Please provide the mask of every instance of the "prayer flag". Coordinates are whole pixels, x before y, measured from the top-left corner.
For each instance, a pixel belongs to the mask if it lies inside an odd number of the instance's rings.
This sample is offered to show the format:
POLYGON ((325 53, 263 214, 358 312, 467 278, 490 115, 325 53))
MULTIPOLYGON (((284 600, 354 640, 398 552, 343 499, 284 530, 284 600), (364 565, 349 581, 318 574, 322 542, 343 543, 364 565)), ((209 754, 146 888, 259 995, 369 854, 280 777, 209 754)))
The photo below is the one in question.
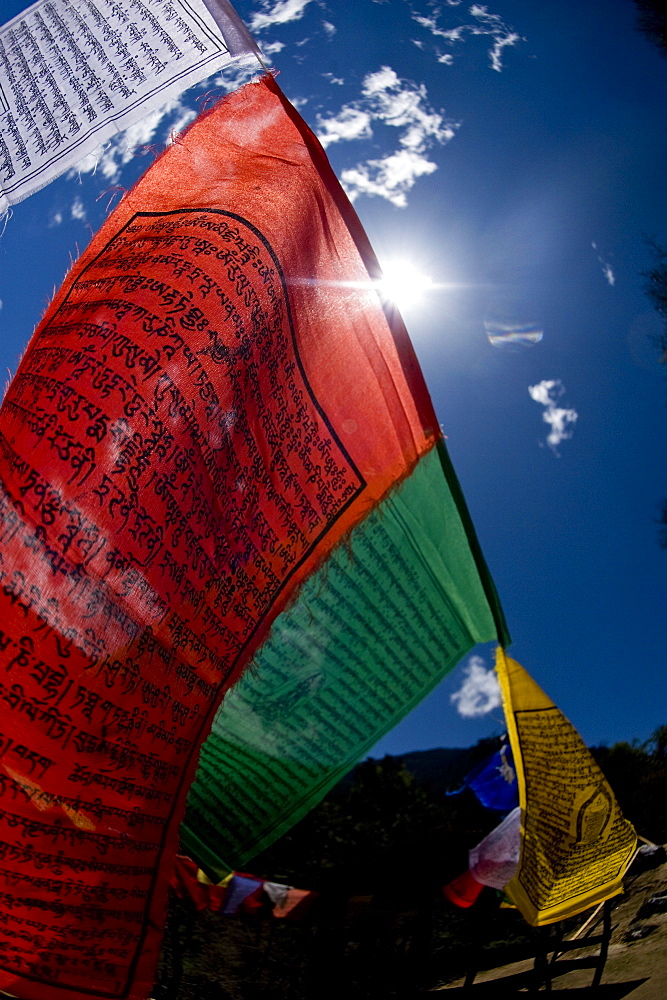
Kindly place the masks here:
POLYGON ((623 816, 611 789, 577 731, 521 666, 498 649, 496 664, 517 774, 522 815, 521 836, 522 843, 519 870, 505 890, 527 921, 534 926, 544 925, 576 914, 622 891, 622 879, 635 849, 636 835, 632 826, 623 816))
POLYGON ((484 889, 484 885, 473 876, 471 872, 468 870, 453 880, 442 887, 442 893, 445 898, 458 907, 467 909, 475 903, 484 889))
POLYGON ((318 893, 311 890, 301 890, 288 886, 285 901, 274 906, 273 912, 273 916, 277 918, 284 919, 291 922, 297 922, 301 920, 308 914, 319 897, 318 893))
MULTIPOLYGON (((398 316, 386 317, 373 281, 379 273, 365 236, 317 141, 269 77, 230 96, 194 124, 128 193, 73 267, 34 334, 0 411, 0 989, 34 1000, 91 997, 145 1000, 152 986, 185 797, 219 702, 264 644, 277 617, 266 687, 267 716, 295 718, 300 742, 286 742, 279 761, 296 766, 304 806, 340 767, 339 730, 359 748, 416 702, 475 641, 506 634, 493 586, 484 566, 414 354, 398 316), (286 628, 303 628, 311 609, 317 633, 301 632, 322 664, 335 664, 335 680, 319 682, 299 658, 274 648, 286 628), (318 689, 322 699, 317 735, 299 715, 300 692, 318 689), (325 739, 332 753, 320 771, 309 753, 325 739), (375 712, 370 729, 360 719, 355 699, 375 712), (367 687, 359 690, 359 665, 369 664, 367 687), (331 588, 334 603, 316 603, 331 588)), ((264 760, 244 759, 251 818, 275 817, 274 790, 289 783, 267 738, 264 760)), ((215 830, 194 824, 194 831, 215 851, 215 830)), ((229 775, 207 771, 213 791, 229 775)))
POLYGON ((469 869, 474 878, 479 882, 490 887, 502 890, 516 874, 520 852, 520 808, 517 806, 474 848, 469 853, 469 869))
MULTIPOLYGON (((197 911, 209 910, 213 912, 218 912, 224 903, 227 892, 227 885, 213 884, 205 874, 190 858, 177 855, 175 859, 174 870, 171 880, 171 886, 179 898, 189 900, 195 907, 197 911)), ((234 875, 230 875, 230 883, 234 875)))
POLYGON ((226 889, 226 894, 223 906, 222 912, 228 915, 236 913, 244 901, 262 887, 262 881, 255 878, 235 874, 230 881, 226 889))
POLYGON ((233 62, 256 61, 258 48, 228 0, 96 0, 40 0, 0 27, 0 215, 94 152, 98 146, 180 95, 186 89, 233 62))
POLYGON ((214 871, 243 866, 305 815, 350 768, 448 673, 473 644, 496 629, 484 586, 489 577, 472 552, 470 527, 444 446, 440 443, 423 457, 412 473, 371 512, 301 588, 294 602, 276 619, 270 637, 256 655, 252 667, 226 697, 203 749, 180 835, 188 852, 214 871))
POLYGON ((468 786, 484 807, 508 813, 518 805, 518 789, 515 770, 510 746, 506 742, 500 749, 489 758, 477 765, 464 779, 463 787, 468 786))

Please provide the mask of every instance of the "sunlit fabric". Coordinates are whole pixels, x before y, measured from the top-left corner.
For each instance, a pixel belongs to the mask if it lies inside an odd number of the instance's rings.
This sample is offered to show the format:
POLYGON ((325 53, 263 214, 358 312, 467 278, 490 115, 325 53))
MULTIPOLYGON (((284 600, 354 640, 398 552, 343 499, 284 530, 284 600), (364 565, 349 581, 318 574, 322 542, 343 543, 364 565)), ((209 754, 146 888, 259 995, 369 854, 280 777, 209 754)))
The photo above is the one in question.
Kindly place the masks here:
MULTIPOLYGON (((404 328, 396 318, 390 327, 371 282, 377 267, 364 234, 317 141, 270 78, 238 91, 202 117, 154 164, 104 224, 55 296, 29 346, 0 411, 0 683, 3 702, 0 789, 0 989, 35 1000, 100 996, 144 1000, 151 990, 186 794, 220 700, 261 649, 277 616, 296 622, 307 648, 325 645, 339 679, 322 693, 325 723, 316 737, 299 721, 298 750, 284 743, 280 759, 297 761, 300 802, 311 802, 331 777, 313 763, 310 739, 331 751, 341 731, 363 749, 371 736, 354 718, 356 661, 373 662, 371 702, 388 727, 399 695, 408 708, 420 695, 409 679, 423 661, 390 662, 391 681, 379 669, 388 657, 386 637, 415 631, 406 653, 427 641, 442 672, 473 642, 502 632, 501 617, 453 476, 441 450, 439 427, 404 328), (420 528, 414 488, 431 504, 441 500, 451 519, 420 528), (415 619, 401 607, 403 590, 419 594, 428 581, 429 621, 415 619), (315 607, 313 587, 327 589, 329 559, 335 606, 315 607), (332 620, 346 621, 337 651, 322 638, 332 620), (302 596, 307 594, 322 625, 312 642, 302 596), (346 551, 352 556, 352 585, 335 580, 346 551), (420 550, 424 578, 413 577, 409 549, 420 550), (378 509, 368 532, 354 530, 378 509), (411 540, 407 548, 395 541, 399 529, 411 540)), ((285 776, 249 755, 244 762, 246 786, 224 822, 246 824, 249 812, 265 830, 285 823, 272 801, 285 776)), ((262 700, 281 715, 284 684, 288 712, 298 719, 299 699, 290 692, 318 687, 302 659, 274 652, 283 626, 276 626, 262 700)), ((203 797, 205 825, 190 823, 195 835, 215 851, 209 823, 219 821, 217 790, 228 774, 203 768, 211 795, 203 797)), ((222 759, 235 767, 233 747, 222 759)))
POLYGON ((253 666, 225 700, 201 753, 200 764, 190 795, 182 837, 187 850, 214 870, 241 867, 297 821, 387 732, 433 688, 471 646, 494 632, 493 616, 471 547, 470 526, 442 443, 421 460, 415 470, 361 523, 301 589, 295 603, 277 618, 270 636, 254 660, 253 666))
POLYGON ((506 892, 530 924, 536 926, 550 923, 579 913, 621 891, 623 877, 636 846, 635 830, 622 814, 611 789, 577 731, 521 666, 497 649, 496 664, 518 779, 521 814, 521 855, 517 875, 507 884, 506 892))
POLYGON ((482 805, 488 808, 508 813, 518 805, 518 788, 511 748, 508 744, 504 744, 492 757, 482 762, 467 775, 464 782, 477 797, 482 805))
POLYGON ((469 869, 473 877, 479 882, 490 887, 502 890, 516 874, 520 853, 520 827, 521 811, 517 805, 478 845, 469 851, 469 869))
MULTIPOLYGON (((0 140, 0 217, 9 207, 36 192, 67 170, 76 169, 87 156, 98 156, 101 148, 118 134, 146 119, 189 87, 232 63, 257 65, 258 48, 228 0, 171 0, 169 7, 156 0, 104 3, 92 6, 84 0, 36 0, 32 4, 14 5, 18 15, 0 27, 0 114, 4 119, 0 140), (4 139, 4 126, 12 141, 4 139)), ((13 4, 1 4, 1 17, 13 4)))

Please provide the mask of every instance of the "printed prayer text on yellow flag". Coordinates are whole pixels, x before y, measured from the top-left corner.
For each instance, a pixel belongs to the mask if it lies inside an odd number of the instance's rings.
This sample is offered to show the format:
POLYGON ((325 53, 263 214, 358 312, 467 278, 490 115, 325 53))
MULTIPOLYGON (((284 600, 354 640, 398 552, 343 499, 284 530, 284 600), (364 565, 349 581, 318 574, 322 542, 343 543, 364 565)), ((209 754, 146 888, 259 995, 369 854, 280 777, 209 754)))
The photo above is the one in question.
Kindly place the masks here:
POLYGON ((498 648, 496 656, 496 665, 516 768, 522 814, 521 833, 521 857, 518 871, 505 890, 529 924, 539 926, 574 915, 622 891, 622 879, 636 846, 636 834, 631 824, 623 816, 611 789, 577 731, 521 666, 498 648))

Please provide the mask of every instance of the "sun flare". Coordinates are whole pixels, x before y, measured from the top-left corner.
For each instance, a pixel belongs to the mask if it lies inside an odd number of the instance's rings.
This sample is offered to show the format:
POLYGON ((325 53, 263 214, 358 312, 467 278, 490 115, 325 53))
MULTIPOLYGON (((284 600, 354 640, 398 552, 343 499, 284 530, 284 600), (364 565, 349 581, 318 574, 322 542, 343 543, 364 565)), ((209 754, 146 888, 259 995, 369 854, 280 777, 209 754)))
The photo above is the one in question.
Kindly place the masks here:
POLYGON ((383 276, 379 284, 379 291, 382 296, 396 305, 401 311, 421 304, 430 290, 434 287, 434 282, 430 277, 419 270, 411 261, 399 259, 385 263, 383 267, 383 276))

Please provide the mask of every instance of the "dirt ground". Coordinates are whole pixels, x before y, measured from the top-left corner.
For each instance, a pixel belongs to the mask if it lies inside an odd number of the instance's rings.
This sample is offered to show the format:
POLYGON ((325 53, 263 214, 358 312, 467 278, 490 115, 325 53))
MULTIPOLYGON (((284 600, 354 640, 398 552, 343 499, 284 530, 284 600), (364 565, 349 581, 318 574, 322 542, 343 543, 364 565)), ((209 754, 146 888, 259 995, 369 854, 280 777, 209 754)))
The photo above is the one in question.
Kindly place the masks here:
MULTIPOLYGON (((552 967, 552 995, 569 992, 587 1000, 621 1000, 626 997, 636 1000, 667 1000, 667 909, 660 913, 648 902, 650 898, 667 894, 667 861, 659 866, 636 875, 630 874, 626 879, 625 893, 619 897, 612 911, 612 933, 608 956, 599 987, 591 988, 594 968, 577 966, 578 960, 595 958, 599 951, 598 947, 573 951, 558 959, 552 967)), ((533 966, 530 960, 478 973, 471 988, 463 989, 463 979, 440 987, 437 992, 450 991, 481 1000, 487 997, 499 1000, 526 995, 531 988, 529 976, 533 966)), ((601 923, 594 932, 601 932, 601 923)))

